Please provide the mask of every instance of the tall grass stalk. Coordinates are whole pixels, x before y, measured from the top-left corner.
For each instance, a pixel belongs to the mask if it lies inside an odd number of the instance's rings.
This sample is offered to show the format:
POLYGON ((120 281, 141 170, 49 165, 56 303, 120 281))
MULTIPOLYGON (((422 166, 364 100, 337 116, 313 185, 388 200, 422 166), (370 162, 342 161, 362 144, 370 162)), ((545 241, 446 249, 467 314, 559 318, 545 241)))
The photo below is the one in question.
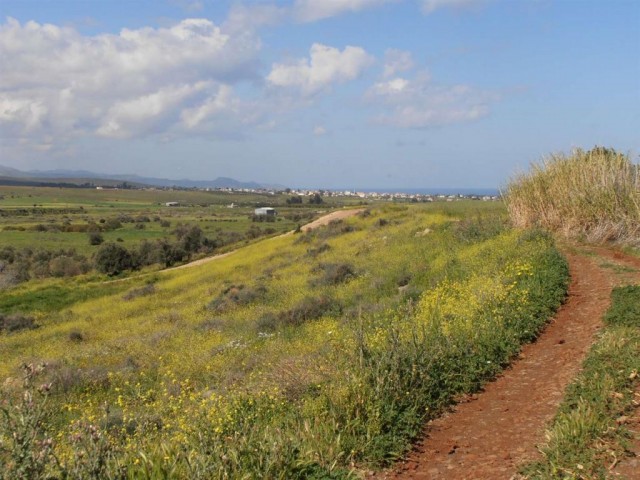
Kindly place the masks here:
POLYGON ((571 155, 555 154, 532 166, 531 171, 513 178, 507 188, 507 206, 514 225, 521 227, 542 227, 561 234, 567 238, 582 240, 591 243, 604 243, 609 242, 640 246, 640 168, 632 163, 628 156, 607 148, 596 147, 588 151, 577 149, 571 155))

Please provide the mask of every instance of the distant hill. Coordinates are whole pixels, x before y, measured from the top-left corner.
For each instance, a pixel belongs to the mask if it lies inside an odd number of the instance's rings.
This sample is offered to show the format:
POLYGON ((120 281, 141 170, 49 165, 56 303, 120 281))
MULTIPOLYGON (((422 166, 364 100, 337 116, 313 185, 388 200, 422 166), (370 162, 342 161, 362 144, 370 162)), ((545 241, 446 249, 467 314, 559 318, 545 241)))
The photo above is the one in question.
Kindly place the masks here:
POLYGON ((69 170, 59 169, 43 171, 39 170, 24 171, 0 165, 0 182, 14 184, 29 184, 56 183, 110 185, 120 182, 126 182, 133 185, 144 185, 164 187, 201 188, 223 188, 246 189, 275 188, 285 188, 281 186, 265 185, 254 182, 244 182, 225 177, 219 177, 213 180, 168 179, 164 178, 146 177, 135 175, 119 174, 115 175, 107 174, 102 174, 84 170, 69 170))

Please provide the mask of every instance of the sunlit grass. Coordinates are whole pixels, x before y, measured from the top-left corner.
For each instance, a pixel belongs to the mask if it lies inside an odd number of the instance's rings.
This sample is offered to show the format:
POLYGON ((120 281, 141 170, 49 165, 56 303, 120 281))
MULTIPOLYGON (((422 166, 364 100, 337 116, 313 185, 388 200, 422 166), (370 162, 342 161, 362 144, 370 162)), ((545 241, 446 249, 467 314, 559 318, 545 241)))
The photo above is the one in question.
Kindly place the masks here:
POLYGON ((7 395, 18 388, 19 366, 24 361, 48 361, 48 374, 53 384, 50 400, 54 409, 49 424, 65 469, 78 468, 74 436, 82 425, 96 425, 106 436, 115 454, 104 462, 111 470, 125 464, 132 478, 306 478, 348 475, 354 465, 383 464, 403 453, 425 419, 434 416, 458 394, 476 389, 515 355, 521 342, 532 339, 564 296, 566 266, 545 234, 510 231, 498 219, 505 217, 499 206, 468 203, 464 205, 440 206, 387 205, 310 233, 273 238, 243 248, 226 257, 191 269, 154 273, 153 286, 143 294, 129 294, 140 282, 79 301, 61 311, 37 317, 41 328, 0 336, 0 378, 6 378, 7 395), (331 276, 334 266, 346 265, 349 276, 331 276))
POLYGON ((552 155, 539 164, 532 166, 531 172, 515 177, 509 184, 506 192, 507 204, 512 220, 517 226, 526 227, 536 226, 559 232, 568 238, 597 243, 614 242, 638 246, 640 239, 640 169, 630 161, 629 156, 619 153, 612 149, 597 147, 589 151, 577 150, 570 155, 552 155))

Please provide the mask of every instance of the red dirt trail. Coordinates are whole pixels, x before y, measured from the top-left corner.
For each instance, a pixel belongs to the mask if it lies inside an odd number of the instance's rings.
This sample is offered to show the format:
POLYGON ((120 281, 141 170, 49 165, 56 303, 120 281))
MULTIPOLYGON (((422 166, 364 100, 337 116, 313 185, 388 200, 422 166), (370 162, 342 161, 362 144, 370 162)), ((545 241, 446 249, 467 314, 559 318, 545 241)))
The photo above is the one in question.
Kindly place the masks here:
POLYGON ((518 466, 539 456, 535 446, 544 442, 544 429, 553 417, 562 399, 565 388, 576 376, 587 352, 594 341, 594 335, 601 327, 601 319, 609 305, 611 288, 618 284, 640 279, 636 269, 640 268, 640 259, 594 247, 585 254, 565 251, 570 266, 571 280, 568 299, 536 342, 525 346, 518 360, 497 379, 486 386, 484 391, 459 404, 449 413, 427 424, 422 439, 403 461, 391 470, 377 474, 378 479, 488 479, 495 480, 516 478, 518 466), (610 266, 627 267, 623 277, 610 266))

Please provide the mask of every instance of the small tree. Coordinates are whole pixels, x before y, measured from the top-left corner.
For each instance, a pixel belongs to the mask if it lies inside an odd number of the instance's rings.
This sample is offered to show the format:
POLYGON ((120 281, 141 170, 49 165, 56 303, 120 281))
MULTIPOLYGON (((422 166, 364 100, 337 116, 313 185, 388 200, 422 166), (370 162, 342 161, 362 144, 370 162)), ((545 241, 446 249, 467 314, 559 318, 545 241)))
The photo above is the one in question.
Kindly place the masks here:
POLYGON ((129 251, 125 248, 119 245, 110 242, 101 246, 94 258, 94 262, 96 270, 109 275, 116 275, 127 269, 131 269, 133 265, 132 257, 129 251))
POLYGON ((309 198, 309 203, 312 204, 316 204, 318 205, 323 203, 323 199, 321 195, 319 193, 315 193, 314 195, 309 198))

